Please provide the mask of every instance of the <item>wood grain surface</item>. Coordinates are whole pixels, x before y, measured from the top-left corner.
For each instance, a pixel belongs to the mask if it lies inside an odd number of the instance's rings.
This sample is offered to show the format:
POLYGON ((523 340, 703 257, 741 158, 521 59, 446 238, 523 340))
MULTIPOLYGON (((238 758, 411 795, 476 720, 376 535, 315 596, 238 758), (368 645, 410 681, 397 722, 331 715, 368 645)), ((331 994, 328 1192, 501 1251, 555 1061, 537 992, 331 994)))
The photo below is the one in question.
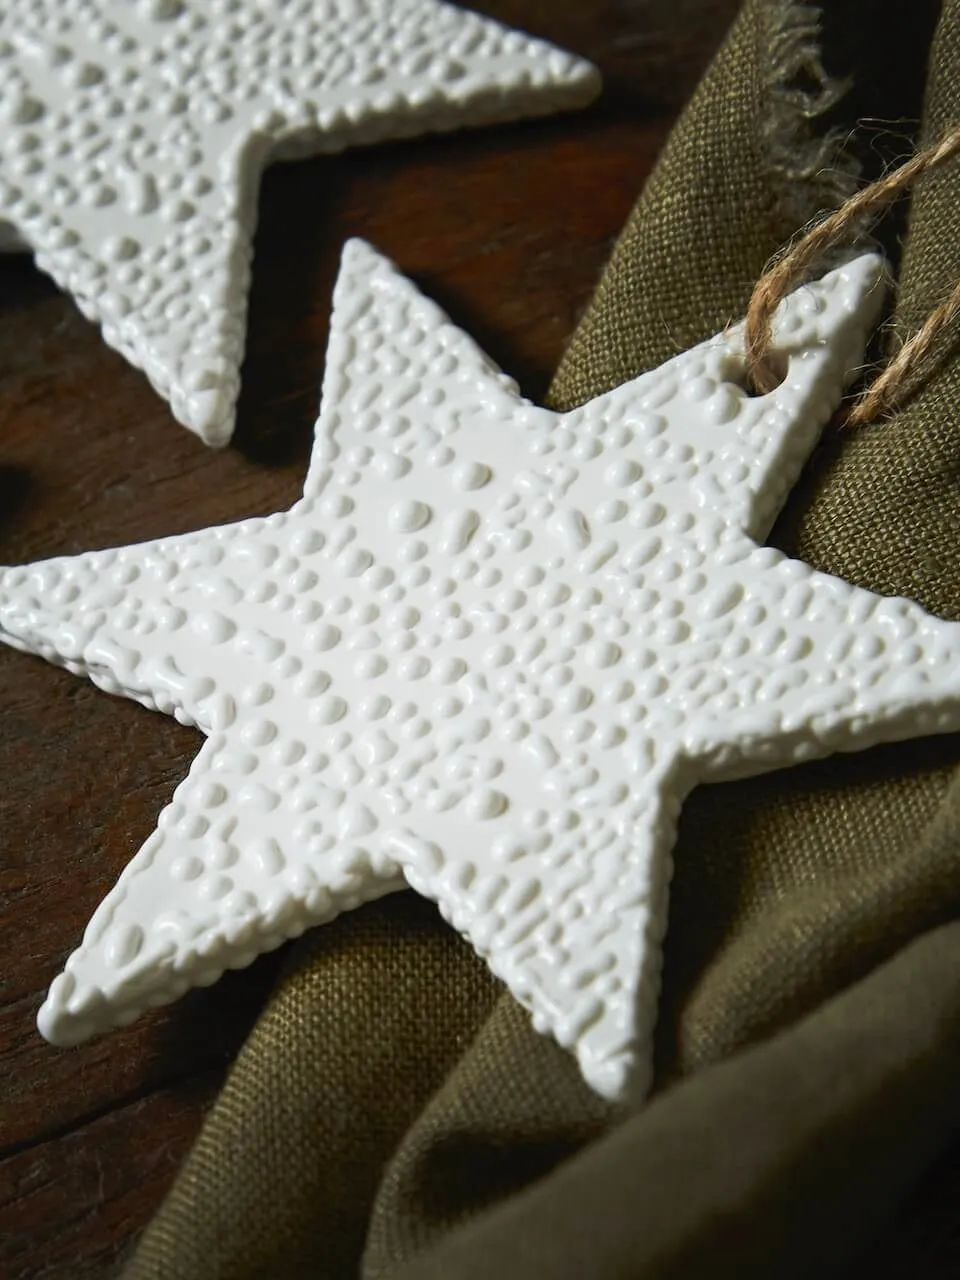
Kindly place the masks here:
MULTIPOLYGON (((625 218, 667 134, 738 6, 731 0, 491 0, 473 7, 553 40, 599 64, 607 85, 600 103, 583 113, 275 167, 263 184, 238 432, 230 449, 213 453, 174 422, 166 406, 26 257, 0 258, 0 562, 9 564, 172 534, 285 508, 299 496, 318 399, 331 293, 342 241, 360 234, 393 258, 536 399, 544 390, 625 218)), ((40 1001, 103 895, 145 837, 196 753, 198 734, 29 657, 3 649, 0 663, 0 1278, 115 1276, 138 1233, 160 1201, 271 985, 279 958, 271 955, 131 1027, 70 1051, 53 1049, 39 1037, 34 1020, 40 1001)))

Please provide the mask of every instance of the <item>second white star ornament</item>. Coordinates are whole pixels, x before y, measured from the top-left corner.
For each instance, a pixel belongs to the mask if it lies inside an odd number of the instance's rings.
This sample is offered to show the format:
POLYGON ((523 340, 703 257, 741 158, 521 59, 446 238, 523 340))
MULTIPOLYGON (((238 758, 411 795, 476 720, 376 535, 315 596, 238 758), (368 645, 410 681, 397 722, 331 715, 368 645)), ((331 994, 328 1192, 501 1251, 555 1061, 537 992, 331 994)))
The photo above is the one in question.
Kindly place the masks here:
POLYGON ((64 1045, 128 1021, 342 911, 409 884, 434 900, 532 1014, 535 1025, 574 1051, 586 1080, 605 1097, 639 1096, 648 1085, 676 815, 690 788, 892 739, 960 728, 960 626, 932 618, 913 603, 860 590, 759 545, 839 396, 845 371, 856 367, 880 298, 878 259, 865 256, 793 295, 779 312, 775 335, 789 362, 783 384, 767 397, 749 398, 740 388, 740 330, 727 332, 567 415, 530 406, 461 331, 369 247, 349 244, 336 290, 322 404, 304 496, 289 512, 172 539, 2 571, 0 583, 1 638, 203 730, 209 737, 152 835, 102 904, 39 1013, 42 1033, 64 1045))
POLYGON ((599 75, 589 63, 483 17, 437 0, 40 0, 5 0, 0 9, 0 251, 29 246, 39 264, 101 328, 106 340, 146 374, 180 421, 212 445, 226 444, 233 431, 260 174, 269 160, 332 152, 379 141, 539 114, 586 104, 599 90, 599 75))

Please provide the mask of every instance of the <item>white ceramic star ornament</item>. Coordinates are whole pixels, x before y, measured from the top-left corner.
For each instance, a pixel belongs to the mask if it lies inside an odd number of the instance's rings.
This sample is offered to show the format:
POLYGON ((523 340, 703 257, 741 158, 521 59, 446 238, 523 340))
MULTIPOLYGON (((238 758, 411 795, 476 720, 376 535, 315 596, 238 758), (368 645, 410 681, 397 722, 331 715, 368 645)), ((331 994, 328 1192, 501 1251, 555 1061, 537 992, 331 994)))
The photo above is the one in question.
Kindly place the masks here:
POLYGON ((0 250, 30 247, 40 265, 102 329, 105 339, 146 374, 181 422, 214 446, 226 443, 232 434, 244 342, 247 293, 260 173, 266 161, 341 150, 349 146, 539 114, 585 104, 599 91, 599 76, 588 63, 480 16, 434 0, 6 0, 0 8, 0 250))
POLYGON ((575 1052, 587 1082, 610 1098, 647 1086, 675 824, 682 800, 696 783, 737 777, 880 741, 960 728, 960 626, 932 618, 913 603, 860 590, 759 545, 840 393, 844 372, 857 366, 880 299, 878 259, 864 256, 794 295, 780 310, 775 334, 790 363, 782 386, 754 400, 737 387, 742 337, 733 329, 567 415, 530 406, 464 334, 367 245, 350 243, 336 289, 322 405, 304 497, 289 512, 148 544, 4 570, 0 578, 0 633, 5 640, 203 730, 209 737, 152 835, 98 910, 39 1013, 42 1033, 64 1045, 126 1022, 348 908, 409 884, 435 901, 533 1015, 535 1025, 575 1052))

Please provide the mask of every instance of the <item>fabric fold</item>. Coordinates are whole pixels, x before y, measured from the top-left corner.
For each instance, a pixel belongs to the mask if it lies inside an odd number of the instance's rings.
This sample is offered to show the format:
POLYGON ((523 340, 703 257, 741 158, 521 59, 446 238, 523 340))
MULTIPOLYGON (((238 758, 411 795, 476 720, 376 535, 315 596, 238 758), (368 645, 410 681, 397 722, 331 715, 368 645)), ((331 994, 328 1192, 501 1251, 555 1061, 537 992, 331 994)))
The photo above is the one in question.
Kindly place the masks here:
POLYGON ((452 1235, 436 1251, 396 1274, 398 1280, 563 1279, 588 1275, 594 1280, 725 1275, 792 1278, 834 1275, 894 1204, 904 1181, 916 1176, 946 1145, 945 1119, 960 1122, 960 1100, 954 1087, 960 1060, 960 924, 955 923, 914 941, 893 960, 786 1032, 676 1086, 554 1175, 488 1216, 452 1235), (948 1114, 942 1104, 946 1094, 953 1100, 948 1114))

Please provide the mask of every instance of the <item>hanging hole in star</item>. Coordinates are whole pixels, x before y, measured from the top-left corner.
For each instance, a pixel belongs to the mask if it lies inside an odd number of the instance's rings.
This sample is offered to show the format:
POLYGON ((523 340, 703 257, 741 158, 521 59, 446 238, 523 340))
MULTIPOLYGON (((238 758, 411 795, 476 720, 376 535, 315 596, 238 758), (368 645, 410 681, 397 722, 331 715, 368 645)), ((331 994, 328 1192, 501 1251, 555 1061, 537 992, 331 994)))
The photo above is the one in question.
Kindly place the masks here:
MULTIPOLYGON (((722 380, 736 386, 750 398, 758 398, 763 394, 757 390, 748 374, 743 356, 725 355, 721 370, 722 380)), ((783 353, 773 352, 770 363, 777 380, 774 390, 785 381, 788 370, 788 357, 783 353)))

